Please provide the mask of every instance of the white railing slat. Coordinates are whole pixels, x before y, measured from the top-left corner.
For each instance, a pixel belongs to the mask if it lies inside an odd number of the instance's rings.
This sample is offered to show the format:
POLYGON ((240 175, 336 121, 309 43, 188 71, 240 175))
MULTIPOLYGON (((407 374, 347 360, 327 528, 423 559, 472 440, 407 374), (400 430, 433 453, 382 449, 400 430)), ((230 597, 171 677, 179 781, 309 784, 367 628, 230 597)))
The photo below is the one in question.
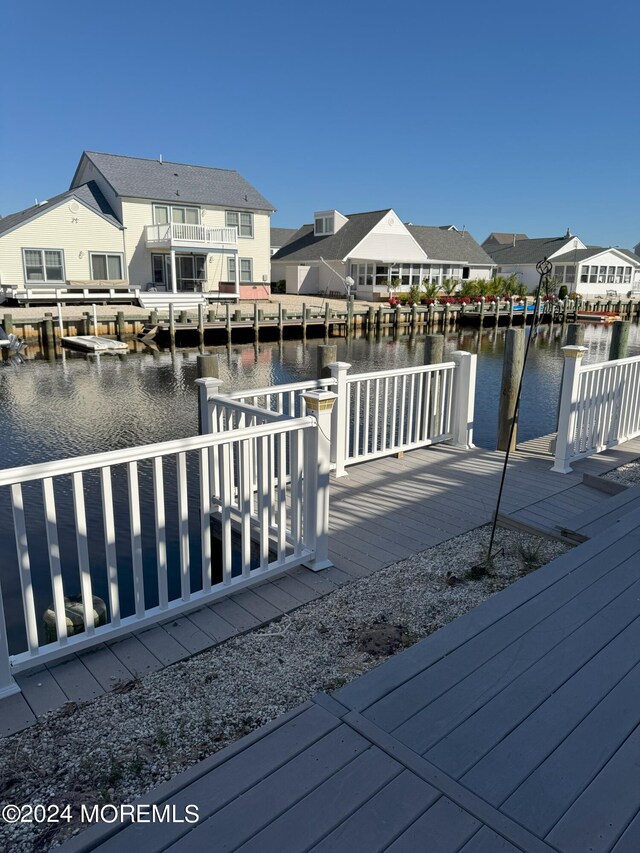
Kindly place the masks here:
POLYGON ((178 453, 176 459, 178 508, 178 524, 180 544, 180 562, 181 596, 183 601, 189 600, 191 592, 190 585, 190 558, 189 535, 189 516, 187 482, 186 453, 178 453))
POLYGON ((43 501, 46 529, 47 543, 56 630, 56 635, 60 643, 65 643, 67 639, 67 629, 64 596, 64 592, 59 545, 53 480, 49 477, 42 480, 43 501))
POLYGON ((111 624, 117 627, 120 623, 120 604, 115 525, 111 478, 111 467, 100 468, 103 526, 109 601, 109 612, 111 624))
POLYGON ((26 634, 29 651, 33 654, 38 651, 38 633, 32 580, 22 489, 18 483, 11 487, 11 496, 15 538, 16 544, 21 591, 26 634))
POLYGON ((163 461, 162 457, 153 457, 153 496, 155 521, 156 565, 158 586, 159 608, 168 609, 168 570, 167 557, 164 482, 163 461))
POLYGON ((128 463, 127 467, 130 531, 133 578, 135 611, 137 618, 143 618, 145 610, 144 581, 143 572, 142 537, 138 469, 137 460, 128 463))
POLYGON ((209 592, 212 586, 211 575, 212 552, 211 547, 211 492, 209 476, 210 468, 209 456, 210 452, 208 448, 202 448, 199 452, 200 514, 201 563, 202 585, 203 592, 209 592))
POLYGON ((79 572, 85 632, 89 635, 93 634, 95 626, 92 585, 88 547, 88 534, 86 516, 83 475, 82 471, 72 474, 72 490, 79 572))

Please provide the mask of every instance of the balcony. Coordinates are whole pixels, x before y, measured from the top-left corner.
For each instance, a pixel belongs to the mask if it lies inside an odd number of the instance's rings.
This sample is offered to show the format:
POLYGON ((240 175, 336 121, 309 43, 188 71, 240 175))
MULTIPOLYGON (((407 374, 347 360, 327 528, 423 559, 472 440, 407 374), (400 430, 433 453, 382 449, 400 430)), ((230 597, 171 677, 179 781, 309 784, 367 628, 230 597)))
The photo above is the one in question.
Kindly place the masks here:
POLYGON ((146 246, 152 248, 179 249, 192 248, 211 250, 237 247, 237 229, 233 227, 209 227, 201 224, 169 223, 158 225, 149 225, 145 227, 146 246))

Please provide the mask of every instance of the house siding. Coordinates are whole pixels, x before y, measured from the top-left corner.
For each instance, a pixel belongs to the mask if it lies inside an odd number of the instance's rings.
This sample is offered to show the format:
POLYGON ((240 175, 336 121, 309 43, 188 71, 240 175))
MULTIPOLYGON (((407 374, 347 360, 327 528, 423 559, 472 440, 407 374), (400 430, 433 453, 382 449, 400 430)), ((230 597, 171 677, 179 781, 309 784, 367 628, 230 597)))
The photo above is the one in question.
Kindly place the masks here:
MULTIPOLYGON (((153 207, 155 203, 163 204, 177 203, 160 200, 156 202, 143 199, 124 198, 122 202, 122 210, 131 286, 143 288, 152 282, 151 254, 164 251, 146 247, 145 226, 153 224, 153 207)), ((270 216, 266 212, 254 212, 254 238, 239 237, 237 258, 251 258, 253 265, 253 282, 262 284, 263 276, 270 282, 270 216)), ((208 252, 206 290, 216 292, 220 281, 226 282, 228 278, 227 269, 227 258, 236 253, 226 250, 208 252)), ((216 207, 211 205, 195 205, 200 207, 202 224, 215 228, 225 226, 225 210, 233 208, 216 207)), ((202 254, 207 254, 203 249, 202 254)), ((185 201, 180 203, 189 204, 185 201)))
MULTIPOLYGON (((79 211, 72 211, 69 206, 75 199, 69 198, 59 205, 26 222, 12 231, 0 237, 0 280, 3 285, 28 286, 34 288, 52 285, 42 282, 25 282, 22 248, 47 249, 60 249, 64 251, 64 263, 66 280, 91 280, 90 252, 106 252, 123 254, 123 238, 121 230, 79 202, 79 211)), ((126 276, 126 265, 123 271, 126 276)))

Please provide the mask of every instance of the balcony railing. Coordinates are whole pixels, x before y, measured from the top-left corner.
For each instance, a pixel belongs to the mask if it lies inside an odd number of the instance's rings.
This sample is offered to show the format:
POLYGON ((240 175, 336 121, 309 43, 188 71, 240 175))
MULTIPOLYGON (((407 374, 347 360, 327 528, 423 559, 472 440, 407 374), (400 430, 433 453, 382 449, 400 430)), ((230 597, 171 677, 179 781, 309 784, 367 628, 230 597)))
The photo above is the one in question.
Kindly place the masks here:
POLYGON ((149 225, 145 228, 147 246, 175 247, 176 248, 192 246, 217 248, 226 246, 233 247, 237 245, 237 229, 232 227, 209 227, 201 224, 169 223, 158 225, 149 225))

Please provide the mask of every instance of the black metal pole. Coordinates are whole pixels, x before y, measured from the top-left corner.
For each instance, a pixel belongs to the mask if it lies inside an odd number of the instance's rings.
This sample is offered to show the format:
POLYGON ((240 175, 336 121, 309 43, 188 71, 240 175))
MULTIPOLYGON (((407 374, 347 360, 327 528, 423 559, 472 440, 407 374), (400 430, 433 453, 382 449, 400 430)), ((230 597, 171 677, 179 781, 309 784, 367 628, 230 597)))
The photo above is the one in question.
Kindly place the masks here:
MULTIPOLYGON (((541 291, 544 279, 548 276, 552 269, 552 265, 546 257, 535 266, 540 276, 536 296, 536 300, 532 322, 531 332, 527 340, 515 403, 514 416, 511 425, 508 444, 506 451, 496 506, 486 560, 487 565, 491 559, 498 519, 498 515, 503 493, 511 446, 515 429, 518 421, 520 401, 530 344, 533 337, 537 334, 537 330, 541 297, 541 291)), ((524 321, 525 330, 527 318, 525 314, 524 321)))

